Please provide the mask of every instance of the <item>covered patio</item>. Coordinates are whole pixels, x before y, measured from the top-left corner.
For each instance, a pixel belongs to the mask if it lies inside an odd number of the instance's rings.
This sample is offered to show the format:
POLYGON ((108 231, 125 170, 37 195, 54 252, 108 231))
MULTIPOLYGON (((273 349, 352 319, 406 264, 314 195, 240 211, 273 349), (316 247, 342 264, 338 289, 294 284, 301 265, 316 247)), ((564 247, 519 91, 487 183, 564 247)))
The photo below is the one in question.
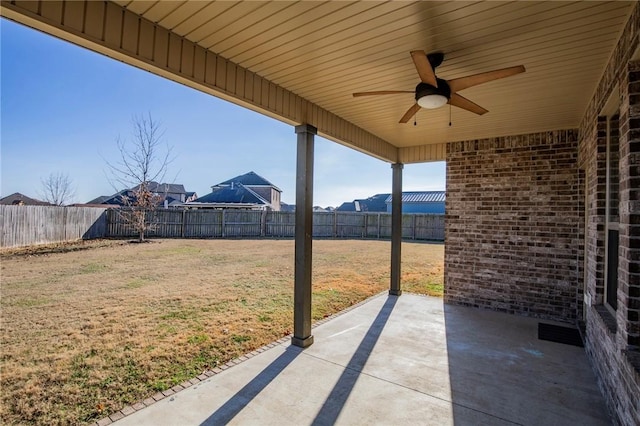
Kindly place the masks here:
MULTIPOLYGON (((470 312, 466 315, 499 315, 454 307, 463 306, 582 326, 589 365, 583 365, 584 375, 593 369, 608 410, 616 424, 640 425, 640 107, 640 4, 635 1, 556 2, 259 2, 118 0, 114 1, 2 1, 2 16, 290 124, 297 144, 295 290, 293 345, 312 348, 306 352, 280 349, 293 366, 314 360, 310 353, 329 353, 339 348, 331 338, 315 346, 311 325, 312 219, 315 136, 319 135, 389 163, 393 190, 389 295, 401 296, 402 172, 404 164, 447 161, 444 322, 448 312, 470 312), (438 92, 440 102, 430 105, 421 100, 440 86, 451 89, 438 92), (357 95, 374 91, 376 96, 357 95)), ((438 333, 448 336, 438 344, 446 348, 449 374, 440 378, 443 390, 429 390, 432 374, 420 375, 417 398, 442 398, 452 411, 447 417, 485 415, 516 422, 508 411, 485 411, 463 396, 469 390, 482 400, 487 387, 475 387, 474 374, 450 375, 464 369, 464 356, 479 356, 463 342, 452 348, 448 343, 455 340, 447 323, 438 333)), ((382 334, 373 354, 386 343, 396 365, 412 352, 426 350, 408 346, 402 355, 382 334)), ((429 339, 428 330, 412 329, 412 322, 424 320, 410 316, 394 333, 414 332, 413 342, 429 339)), ((498 338, 514 324, 535 320, 510 317, 493 325, 488 338, 498 338)), ((308 415, 322 410, 333 385, 325 384, 308 415)), ((554 364, 542 356, 530 374, 536 377, 554 364)), ((286 385, 287 393, 298 395, 305 383, 286 385)), ((296 373, 311 381, 310 363, 296 373)), ((581 417, 580 412, 565 412, 571 421, 581 417)), ((561 403, 568 396, 560 391, 554 399, 561 403)), ((572 394, 583 389, 572 381, 572 394)), ((543 350, 535 346, 531 361, 543 350)), ((359 353, 354 346, 343 357, 359 353)), ((350 416, 347 402, 341 416, 350 416)), ((480 357, 466 360, 483 365, 480 357)), ((394 397, 390 405, 404 402, 394 397)))
POLYGON ((408 294, 400 296, 378 295, 314 328, 315 344, 304 350, 294 346, 286 339, 252 354, 237 364, 231 361, 228 368, 176 393, 170 392, 158 401, 148 400, 149 406, 129 407, 112 416, 118 426, 170 424, 209 425, 233 424, 244 425, 418 424, 425 425, 548 425, 558 424, 610 425, 605 404, 582 348, 537 339, 537 320, 499 313, 442 304, 442 299, 408 294))

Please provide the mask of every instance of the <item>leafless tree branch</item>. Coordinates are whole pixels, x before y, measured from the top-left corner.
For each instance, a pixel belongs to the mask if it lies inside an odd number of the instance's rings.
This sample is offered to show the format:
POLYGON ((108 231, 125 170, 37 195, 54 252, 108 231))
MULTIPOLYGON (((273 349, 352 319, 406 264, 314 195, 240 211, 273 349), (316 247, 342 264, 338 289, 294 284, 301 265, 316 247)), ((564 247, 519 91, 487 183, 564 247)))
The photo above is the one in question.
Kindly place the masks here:
POLYGON ((121 196, 125 208, 120 210, 120 214, 124 221, 135 229, 139 237, 139 241, 144 241, 145 232, 152 228, 154 210, 165 197, 154 185, 161 182, 165 177, 168 167, 173 160, 171 146, 161 144, 164 133, 159 123, 152 118, 151 113, 146 116, 135 116, 132 121, 133 129, 132 138, 128 140, 117 139, 116 143, 120 158, 115 162, 106 161, 110 174, 110 181, 115 190, 119 192, 125 189, 121 196))
POLYGON ((61 206, 70 203, 75 195, 75 189, 73 188, 72 181, 67 174, 60 172, 48 174, 49 176, 41 179, 42 186, 40 196, 46 201, 57 206, 61 206))

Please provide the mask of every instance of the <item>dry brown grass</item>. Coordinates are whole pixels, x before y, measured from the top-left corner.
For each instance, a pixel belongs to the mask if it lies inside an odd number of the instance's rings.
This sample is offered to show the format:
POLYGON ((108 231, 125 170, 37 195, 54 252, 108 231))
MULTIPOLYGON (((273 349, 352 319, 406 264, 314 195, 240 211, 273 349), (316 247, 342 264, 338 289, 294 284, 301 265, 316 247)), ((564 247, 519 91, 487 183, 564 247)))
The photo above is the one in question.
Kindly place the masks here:
MULTIPOLYGON (((147 244, 131 244, 120 241, 105 241, 1 253, 1 388, 0 421, 5 424, 81 424, 99 419, 114 411, 188 379, 290 333, 292 321, 293 271, 293 240, 157 240, 147 244)), ((390 243, 382 241, 314 241, 314 262, 313 318, 318 320, 388 288, 390 243)), ((443 244, 403 243, 403 290, 436 295, 442 292, 443 244)))

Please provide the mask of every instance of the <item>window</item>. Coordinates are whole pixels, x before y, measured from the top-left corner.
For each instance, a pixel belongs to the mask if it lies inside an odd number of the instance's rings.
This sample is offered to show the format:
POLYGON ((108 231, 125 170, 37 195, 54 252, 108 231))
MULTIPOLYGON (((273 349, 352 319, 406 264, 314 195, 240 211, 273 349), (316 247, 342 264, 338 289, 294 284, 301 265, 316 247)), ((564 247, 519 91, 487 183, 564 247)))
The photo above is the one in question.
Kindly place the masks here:
POLYGON ((606 198, 606 213, 605 280, 605 291, 604 298, 605 304, 610 310, 615 311, 617 307, 618 271, 619 241, 619 183, 620 179, 619 174, 619 113, 618 112, 607 117, 607 137, 606 198))

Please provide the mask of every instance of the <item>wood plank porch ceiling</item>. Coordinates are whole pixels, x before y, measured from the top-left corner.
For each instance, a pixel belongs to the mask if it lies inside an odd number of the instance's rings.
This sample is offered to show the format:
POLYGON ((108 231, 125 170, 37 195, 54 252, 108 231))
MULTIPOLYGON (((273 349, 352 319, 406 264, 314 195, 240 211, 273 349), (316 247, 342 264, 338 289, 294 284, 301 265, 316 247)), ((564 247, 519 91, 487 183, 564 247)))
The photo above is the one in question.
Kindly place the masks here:
MULTIPOLYGON (((397 149, 402 162, 416 162, 444 158, 444 142, 577 127, 635 2, 395 2, 243 1, 169 1, 115 0, 116 4, 161 28, 199 46, 361 128, 397 149), (489 110, 487 114, 480 116, 452 107, 452 124, 449 128, 449 108, 418 111, 417 123, 399 124, 398 120, 414 102, 412 94, 352 98, 352 92, 379 90, 413 90, 419 79, 409 54, 416 49, 445 52, 445 61, 437 70, 438 77, 449 79, 520 64, 526 67, 526 73, 463 90, 461 94, 489 110)), ((378 157, 393 161, 390 157, 376 153, 378 157)), ((367 151, 366 145, 355 148, 367 151)))

